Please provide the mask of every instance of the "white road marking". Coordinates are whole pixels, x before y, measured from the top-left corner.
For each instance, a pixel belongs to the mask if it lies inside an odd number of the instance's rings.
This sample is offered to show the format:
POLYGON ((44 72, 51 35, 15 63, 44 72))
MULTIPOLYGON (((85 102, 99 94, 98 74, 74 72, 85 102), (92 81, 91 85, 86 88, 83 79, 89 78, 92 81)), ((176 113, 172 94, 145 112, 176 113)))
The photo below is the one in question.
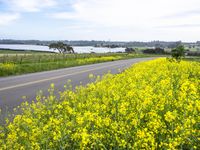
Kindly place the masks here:
POLYGON ((4 91, 10 89, 21 87, 24 87, 25 86, 34 84, 43 82, 57 79, 69 76, 78 74, 87 72, 96 70, 105 68, 118 65, 120 64, 115 64, 113 65, 109 65, 97 68, 85 70, 83 71, 81 71, 74 73, 63 75, 58 76, 49 78, 47 79, 43 79, 35 81, 24 83, 20 84, 7 87, 1 88, 0 87, 0 91, 4 91))

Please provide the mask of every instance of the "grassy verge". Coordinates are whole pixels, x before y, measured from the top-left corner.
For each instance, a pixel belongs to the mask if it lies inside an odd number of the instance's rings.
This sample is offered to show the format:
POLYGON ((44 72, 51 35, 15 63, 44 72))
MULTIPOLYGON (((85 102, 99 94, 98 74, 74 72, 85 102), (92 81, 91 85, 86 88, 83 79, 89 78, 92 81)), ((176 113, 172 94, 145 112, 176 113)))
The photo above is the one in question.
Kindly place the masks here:
POLYGON ((188 61, 193 61, 200 62, 200 57, 189 57, 187 58, 182 59, 188 61))
POLYGON ((200 93, 199 88, 200 68, 199 63, 186 61, 176 62, 171 62, 164 59, 159 59, 137 64, 120 74, 114 75, 108 74, 101 80, 97 78, 97 82, 88 85, 86 88, 80 87, 74 92, 68 89, 60 94, 59 100, 54 94, 54 85, 49 89, 50 95, 45 98, 41 95, 37 95, 37 101, 31 104, 25 103, 20 106, 22 114, 15 116, 14 120, 10 122, 8 121, 6 126, 0 128, 0 145, 2 145, 2 149, 200 149, 199 141, 200 139, 199 125, 200 119, 199 115, 200 107, 200 93))
POLYGON ((52 54, 56 52, 49 52, 47 51, 48 52, 43 51, 29 50, 16 50, 4 49, 0 49, 0 56, 5 55, 10 55, 23 54, 23 55, 26 54, 51 54, 52 53, 52 54))
POLYGON ((127 54, 123 53, 119 54, 115 53, 95 54, 68 54, 64 55, 60 54, 44 53, 32 53, 20 54, 16 53, 18 54, 8 54, 0 56, 0 76, 18 75, 21 74, 37 72, 50 70, 68 67, 97 63, 111 61, 125 59, 143 57, 148 57, 153 55, 135 54, 127 54))

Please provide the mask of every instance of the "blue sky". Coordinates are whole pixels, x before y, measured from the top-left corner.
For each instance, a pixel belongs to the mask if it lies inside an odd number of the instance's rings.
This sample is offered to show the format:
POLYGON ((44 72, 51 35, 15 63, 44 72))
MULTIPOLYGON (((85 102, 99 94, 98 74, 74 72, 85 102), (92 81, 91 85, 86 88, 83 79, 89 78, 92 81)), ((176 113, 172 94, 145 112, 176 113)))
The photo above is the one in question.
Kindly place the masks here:
POLYGON ((156 40, 175 41, 179 40, 186 41, 195 41, 200 40, 200 0, 0 0, 0 39, 6 38, 13 39, 28 39, 51 40, 104 40, 127 41, 149 41, 156 40))

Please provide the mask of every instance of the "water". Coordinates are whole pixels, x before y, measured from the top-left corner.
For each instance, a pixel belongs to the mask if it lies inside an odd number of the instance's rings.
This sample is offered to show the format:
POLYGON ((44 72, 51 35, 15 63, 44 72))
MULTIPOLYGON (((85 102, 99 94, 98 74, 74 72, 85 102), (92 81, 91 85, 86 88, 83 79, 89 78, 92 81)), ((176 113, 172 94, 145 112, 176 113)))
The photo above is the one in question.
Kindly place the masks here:
MULTIPOLYGON (((99 53, 116 52, 124 52, 125 50, 125 48, 106 48, 98 47, 84 46, 82 47, 78 46, 74 46, 73 48, 76 53, 90 53, 92 52, 99 53)), ((0 48, 6 49, 21 50, 29 50, 46 51, 53 51, 53 50, 48 48, 48 46, 33 45, 11 44, 0 44, 0 48)))

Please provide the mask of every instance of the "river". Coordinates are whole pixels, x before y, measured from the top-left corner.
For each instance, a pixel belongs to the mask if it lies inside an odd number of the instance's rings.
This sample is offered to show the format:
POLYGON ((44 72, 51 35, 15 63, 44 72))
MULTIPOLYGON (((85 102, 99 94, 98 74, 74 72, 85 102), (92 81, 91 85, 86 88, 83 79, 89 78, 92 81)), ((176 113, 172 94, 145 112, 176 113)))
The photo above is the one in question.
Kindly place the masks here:
MULTIPOLYGON (((124 52, 125 50, 125 48, 108 48, 100 47, 84 46, 73 46, 74 51, 77 53, 90 53, 92 52, 99 53, 116 52, 124 52)), ((0 44, 0 50, 1 48, 4 49, 21 50, 28 50, 45 51, 53 51, 53 50, 48 48, 48 46, 32 45, 16 44, 0 44)))

